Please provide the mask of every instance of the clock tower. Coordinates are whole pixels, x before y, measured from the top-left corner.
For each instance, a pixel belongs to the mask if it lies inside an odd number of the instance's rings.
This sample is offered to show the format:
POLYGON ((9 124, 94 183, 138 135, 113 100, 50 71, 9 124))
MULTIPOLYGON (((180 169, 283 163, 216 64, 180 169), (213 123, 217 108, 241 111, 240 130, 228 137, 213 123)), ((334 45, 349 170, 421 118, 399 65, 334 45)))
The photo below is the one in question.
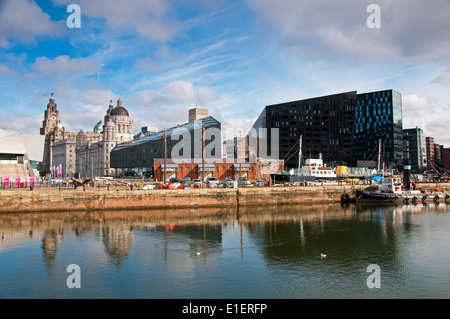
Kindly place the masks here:
POLYGON ((47 105, 47 108, 44 112, 44 118, 42 126, 40 129, 40 135, 45 135, 44 153, 43 164, 43 169, 50 169, 52 162, 52 146, 54 142, 62 139, 63 137, 60 131, 64 130, 60 124, 59 114, 59 110, 57 110, 57 105, 53 96, 51 92, 51 96, 47 105))
POLYGON ((47 103, 47 108, 44 112, 44 116, 43 125, 41 129, 40 130, 40 135, 46 135, 49 133, 53 132, 60 122, 59 115, 59 110, 57 110, 57 105, 54 98, 52 92, 48 105, 47 103))

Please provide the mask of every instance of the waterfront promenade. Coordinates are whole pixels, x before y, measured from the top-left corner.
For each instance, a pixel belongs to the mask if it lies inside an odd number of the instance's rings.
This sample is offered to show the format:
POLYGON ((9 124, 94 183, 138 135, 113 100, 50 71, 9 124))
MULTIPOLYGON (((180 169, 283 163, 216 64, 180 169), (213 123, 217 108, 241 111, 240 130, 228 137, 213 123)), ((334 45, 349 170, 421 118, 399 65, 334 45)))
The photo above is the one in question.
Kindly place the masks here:
MULTIPOLYGON (((342 194, 349 194, 350 200, 355 199, 355 188, 366 188, 370 185, 317 185, 313 186, 242 187, 236 188, 200 188, 149 190, 130 190, 125 187, 103 188, 98 187, 81 189, 65 188, 43 188, 39 187, 32 189, 8 189, 0 190, 0 212, 39 212, 133 209, 166 209, 189 208, 257 206, 264 205, 290 205, 340 202, 342 194)), ((433 189, 436 184, 424 184, 419 186, 424 189, 433 189)), ((441 188, 446 191, 450 190, 450 184, 440 184, 441 188)))

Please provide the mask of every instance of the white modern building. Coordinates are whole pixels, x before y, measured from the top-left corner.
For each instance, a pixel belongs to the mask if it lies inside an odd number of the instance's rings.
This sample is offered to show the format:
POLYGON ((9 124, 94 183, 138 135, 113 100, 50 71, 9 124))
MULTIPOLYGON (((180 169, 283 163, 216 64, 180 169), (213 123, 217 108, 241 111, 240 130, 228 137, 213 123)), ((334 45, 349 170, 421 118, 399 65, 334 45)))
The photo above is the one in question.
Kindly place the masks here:
POLYGON ((27 134, 10 132, 0 129, 0 177, 23 177, 23 178, 39 176, 37 169, 37 164, 43 161, 45 137, 41 135, 27 134))

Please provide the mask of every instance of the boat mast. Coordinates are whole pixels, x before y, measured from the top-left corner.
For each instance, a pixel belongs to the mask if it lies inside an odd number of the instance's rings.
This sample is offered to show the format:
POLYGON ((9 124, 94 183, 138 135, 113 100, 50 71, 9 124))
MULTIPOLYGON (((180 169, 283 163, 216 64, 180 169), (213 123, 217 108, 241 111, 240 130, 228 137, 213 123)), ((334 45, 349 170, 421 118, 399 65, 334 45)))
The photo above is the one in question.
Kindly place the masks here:
POLYGON ((300 136, 299 145, 299 152, 298 169, 298 174, 300 174, 301 163, 302 159, 302 135, 300 136))
POLYGON ((379 139, 379 144, 378 159, 378 164, 377 171, 379 174, 380 170, 381 154, 381 139, 379 139))

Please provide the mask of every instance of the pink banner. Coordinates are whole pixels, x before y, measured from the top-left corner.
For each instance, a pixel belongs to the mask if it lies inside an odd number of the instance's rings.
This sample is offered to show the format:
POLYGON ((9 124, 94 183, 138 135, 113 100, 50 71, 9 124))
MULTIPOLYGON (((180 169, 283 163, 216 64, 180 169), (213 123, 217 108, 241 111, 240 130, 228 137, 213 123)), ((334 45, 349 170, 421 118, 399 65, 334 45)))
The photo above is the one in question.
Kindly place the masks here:
POLYGON ((36 177, 29 177, 29 184, 30 188, 32 186, 34 186, 35 178, 36 177))
POLYGON ((20 186, 21 178, 19 177, 15 177, 15 186, 18 187, 20 186))
POLYGON ((4 177, 3 179, 4 187, 9 187, 10 185, 10 181, 9 177, 4 177))

